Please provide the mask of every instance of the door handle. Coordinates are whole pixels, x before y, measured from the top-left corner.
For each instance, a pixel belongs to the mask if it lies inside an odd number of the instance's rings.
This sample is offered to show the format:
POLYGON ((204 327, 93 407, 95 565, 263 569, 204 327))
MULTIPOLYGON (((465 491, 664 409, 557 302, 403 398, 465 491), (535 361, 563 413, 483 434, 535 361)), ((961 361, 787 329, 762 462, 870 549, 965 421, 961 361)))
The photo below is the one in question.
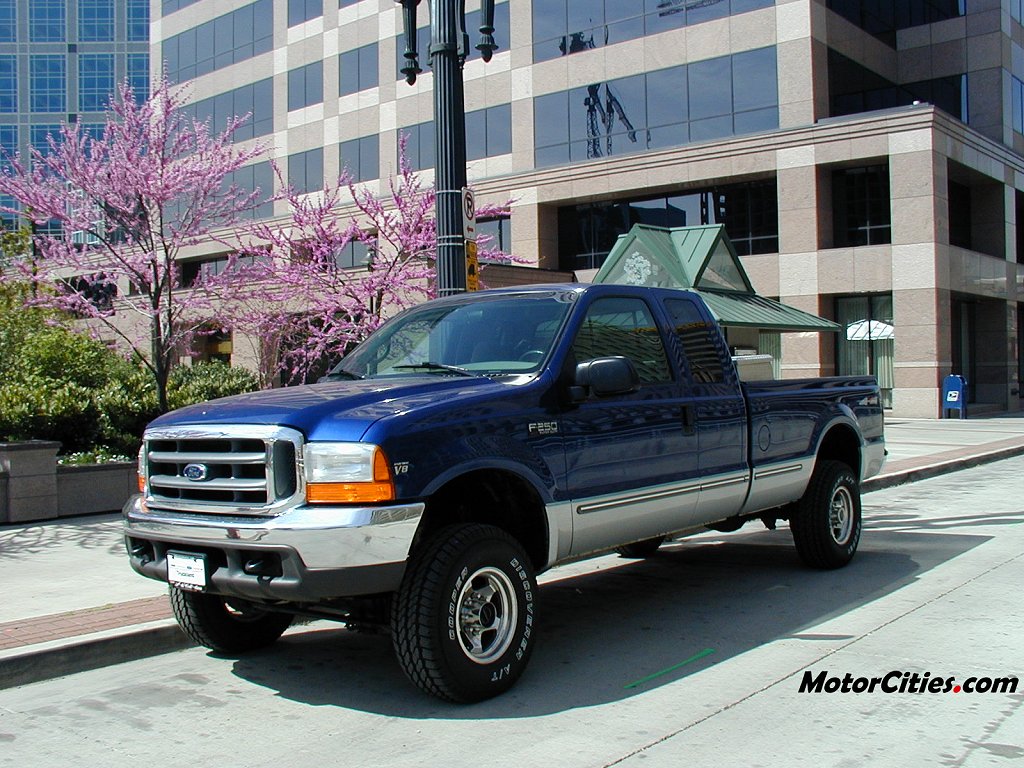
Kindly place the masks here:
POLYGON ((692 435, 696 433, 696 413, 695 408, 692 404, 682 405, 681 412, 681 420, 683 428, 683 433, 687 435, 692 435))

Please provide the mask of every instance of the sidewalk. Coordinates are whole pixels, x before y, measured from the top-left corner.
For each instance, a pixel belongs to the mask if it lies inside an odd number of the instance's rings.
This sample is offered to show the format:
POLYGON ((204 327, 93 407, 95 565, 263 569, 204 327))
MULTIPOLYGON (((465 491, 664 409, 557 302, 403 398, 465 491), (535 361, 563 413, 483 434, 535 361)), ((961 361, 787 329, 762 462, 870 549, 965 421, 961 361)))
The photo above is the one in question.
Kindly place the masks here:
MULTIPOLYGON (((0 584, 4 585, 0 607, 0 689, 183 648, 191 644, 172 619, 166 595, 166 585, 135 575, 128 565, 121 534, 119 513, 66 519, 27 526, 0 526, 0 584)), ((890 419, 886 425, 888 457, 882 474, 864 484, 865 493, 1024 453, 1024 414, 964 420, 890 419)))

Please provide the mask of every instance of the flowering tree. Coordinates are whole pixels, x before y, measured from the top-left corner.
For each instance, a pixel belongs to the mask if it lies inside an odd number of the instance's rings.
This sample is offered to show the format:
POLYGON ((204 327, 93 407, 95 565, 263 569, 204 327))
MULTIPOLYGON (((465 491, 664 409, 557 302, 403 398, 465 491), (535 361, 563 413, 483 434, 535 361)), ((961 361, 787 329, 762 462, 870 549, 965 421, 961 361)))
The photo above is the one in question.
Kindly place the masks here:
POLYGON ((153 374, 161 410, 167 410, 167 376, 177 355, 184 351, 209 317, 208 300, 203 292, 183 285, 177 259, 184 248, 202 241, 214 230, 231 224, 257 201, 258 191, 244 191, 229 183, 233 173, 265 152, 259 144, 242 150, 232 144, 232 135, 247 117, 232 119, 221 133, 212 133, 209 125, 189 118, 181 111, 183 96, 173 91, 165 75, 146 102, 139 104, 126 82, 111 103, 101 137, 87 131, 76 123, 62 126, 59 136, 51 136, 45 152, 33 147, 30 158, 10 157, 0 176, 0 195, 10 195, 37 225, 58 225, 59 234, 36 235, 40 256, 33 279, 50 286, 35 299, 102 325, 129 345, 153 374))
MULTIPOLYGON (((241 236, 245 243, 236 262, 206 283, 208 289, 227 297, 222 310, 223 323, 255 340, 261 378, 267 387, 279 371, 291 380, 300 380, 319 369, 325 361, 336 360, 378 328, 390 315, 435 296, 434 271, 436 232, 434 216, 435 191, 412 170, 405 157, 404 137, 400 144, 400 171, 388 180, 388 194, 378 198, 343 174, 335 185, 326 185, 320 194, 304 195, 287 186, 277 171, 291 215, 288 222, 257 222, 241 236), (346 190, 356 209, 352 218, 339 216, 346 190)), ((494 215, 506 209, 492 206, 480 209, 481 216, 494 215)), ((484 254, 496 258, 497 251, 484 254)))

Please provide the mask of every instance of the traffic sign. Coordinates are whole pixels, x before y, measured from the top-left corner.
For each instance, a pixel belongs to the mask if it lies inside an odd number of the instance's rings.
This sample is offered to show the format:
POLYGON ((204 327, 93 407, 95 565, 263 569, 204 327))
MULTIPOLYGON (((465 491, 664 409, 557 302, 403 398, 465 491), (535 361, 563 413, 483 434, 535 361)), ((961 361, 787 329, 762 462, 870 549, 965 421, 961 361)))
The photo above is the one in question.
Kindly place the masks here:
POLYGON ((475 196, 470 188, 462 187, 462 206, 464 230, 467 241, 476 241, 476 230, 475 226, 476 218, 475 196))
POLYGON ((479 267, 476 242, 472 240, 466 240, 466 266, 467 270, 466 281, 466 291, 475 291, 479 290, 479 267))

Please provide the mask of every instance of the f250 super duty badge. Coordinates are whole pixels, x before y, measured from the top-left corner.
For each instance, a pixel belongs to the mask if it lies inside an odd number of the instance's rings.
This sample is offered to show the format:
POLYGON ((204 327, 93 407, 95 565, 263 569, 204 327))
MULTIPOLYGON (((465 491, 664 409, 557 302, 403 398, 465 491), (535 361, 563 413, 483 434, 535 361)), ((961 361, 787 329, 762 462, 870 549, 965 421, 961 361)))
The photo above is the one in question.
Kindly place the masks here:
POLYGON ((540 436, 557 434, 559 430, 557 421, 552 421, 548 422, 529 423, 528 428, 529 434, 532 436, 540 436))

